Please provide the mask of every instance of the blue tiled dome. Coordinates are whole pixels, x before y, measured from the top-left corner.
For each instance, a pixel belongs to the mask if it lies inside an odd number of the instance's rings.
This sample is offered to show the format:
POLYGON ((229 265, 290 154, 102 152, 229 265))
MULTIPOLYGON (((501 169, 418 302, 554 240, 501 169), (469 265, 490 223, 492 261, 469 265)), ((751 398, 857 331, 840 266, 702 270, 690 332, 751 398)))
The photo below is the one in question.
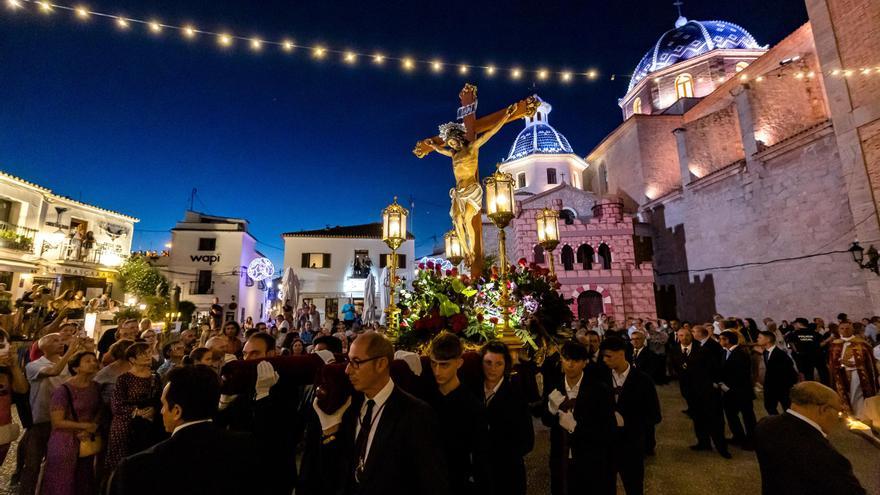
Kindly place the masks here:
POLYGON ((515 160, 533 154, 559 154, 574 153, 567 139, 550 125, 548 121, 548 115, 553 107, 539 98, 541 102, 534 117, 526 118, 526 126, 519 134, 515 140, 505 161, 515 160))
POLYGON ((629 86, 628 91, 651 73, 677 63, 703 54, 716 49, 765 49, 766 47, 759 45, 752 35, 740 26, 729 22, 716 20, 710 21, 698 21, 690 20, 680 17, 676 23, 676 27, 664 33, 650 50, 646 54, 635 68, 629 86))

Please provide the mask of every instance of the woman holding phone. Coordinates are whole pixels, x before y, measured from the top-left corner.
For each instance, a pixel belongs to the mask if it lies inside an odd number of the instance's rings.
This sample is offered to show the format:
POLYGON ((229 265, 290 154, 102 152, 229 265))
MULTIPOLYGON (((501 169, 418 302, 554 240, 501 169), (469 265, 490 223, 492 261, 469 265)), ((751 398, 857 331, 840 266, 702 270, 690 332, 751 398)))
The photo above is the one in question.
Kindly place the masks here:
POLYGON ((0 465, 4 461, 8 452, 11 442, 17 440, 20 432, 19 427, 12 420, 12 393, 22 394, 28 391, 29 386, 19 362, 17 351, 10 342, 8 333, 0 328, 0 465))

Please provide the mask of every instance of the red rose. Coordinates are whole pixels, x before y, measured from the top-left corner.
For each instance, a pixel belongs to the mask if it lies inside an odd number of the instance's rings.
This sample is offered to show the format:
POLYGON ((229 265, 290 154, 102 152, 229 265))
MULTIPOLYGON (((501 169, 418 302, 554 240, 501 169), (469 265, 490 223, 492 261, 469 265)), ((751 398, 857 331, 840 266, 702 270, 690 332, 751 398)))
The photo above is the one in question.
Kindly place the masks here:
POLYGON ((458 271, 457 268, 452 268, 450 271, 452 276, 456 276, 458 275, 458 271))
POLYGON ((483 314, 477 314, 476 318, 479 322, 483 322, 484 320, 484 318, 483 314))
POLYGON ((497 317, 491 317, 489 321, 493 324, 497 324, 498 322, 499 321, 497 317))
POLYGON ((518 264, 525 267, 527 264, 527 259, 525 258, 521 258, 518 260, 518 264))
POLYGON ((467 327, 468 322, 466 317, 462 314, 458 313, 449 318, 449 322, 450 328, 453 333, 459 333, 467 327))
POLYGON ((427 268, 430 269, 434 269, 435 265, 433 261, 428 261, 427 264, 427 268))
POLYGON ((445 273, 446 276, 451 276, 452 274, 452 270, 446 270, 445 273))
POLYGON ((419 269, 424 270, 425 268, 425 264, 423 263, 419 263, 418 266, 419 269))

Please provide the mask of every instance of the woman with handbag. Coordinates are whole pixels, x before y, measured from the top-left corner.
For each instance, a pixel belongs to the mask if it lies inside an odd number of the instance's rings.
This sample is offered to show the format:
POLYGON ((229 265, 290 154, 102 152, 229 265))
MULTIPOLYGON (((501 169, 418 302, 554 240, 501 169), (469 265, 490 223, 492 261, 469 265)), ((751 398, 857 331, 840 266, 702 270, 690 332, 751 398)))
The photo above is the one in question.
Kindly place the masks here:
POLYGON ((152 353, 149 345, 145 342, 136 342, 126 349, 125 357, 131 365, 130 369, 118 377, 111 401, 112 418, 105 467, 107 473, 112 473, 121 459, 150 447, 164 438, 160 411, 161 405, 160 399, 162 391, 161 378, 151 369, 152 361, 152 353))
POLYGON ((50 412, 52 428, 41 489, 43 495, 90 495, 97 492, 97 484, 95 474, 95 457, 102 447, 101 437, 96 434, 98 427, 98 417, 101 404, 99 386, 92 380, 98 369, 98 360, 93 352, 78 352, 68 363, 68 368, 72 376, 53 392, 50 412))

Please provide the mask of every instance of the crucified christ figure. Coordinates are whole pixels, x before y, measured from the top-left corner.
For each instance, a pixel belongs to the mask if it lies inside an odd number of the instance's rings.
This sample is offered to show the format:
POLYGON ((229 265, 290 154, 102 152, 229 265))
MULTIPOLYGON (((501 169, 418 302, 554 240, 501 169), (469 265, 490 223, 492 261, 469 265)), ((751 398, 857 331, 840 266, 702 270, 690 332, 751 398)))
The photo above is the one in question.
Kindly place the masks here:
POLYGON ((448 123, 440 126, 440 134, 443 144, 438 146, 431 138, 422 142, 436 152, 452 158, 454 176, 457 184, 450 191, 451 204, 450 215, 452 217, 456 233, 461 243, 467 265, 481 264, 482 260, 474 259, 480 250, 476 248, 482 241, 478 238, 480 230, 475 226, 475 222, 480 222, 483 194, 478 177, 478 149, 493 136, 513 117, 517 110, 517 104, 511 104, 505 111, 504 118, 498 119, 493 126, 482 133, 472 141, 467 141, 465 125, 457 123, 448 123))

